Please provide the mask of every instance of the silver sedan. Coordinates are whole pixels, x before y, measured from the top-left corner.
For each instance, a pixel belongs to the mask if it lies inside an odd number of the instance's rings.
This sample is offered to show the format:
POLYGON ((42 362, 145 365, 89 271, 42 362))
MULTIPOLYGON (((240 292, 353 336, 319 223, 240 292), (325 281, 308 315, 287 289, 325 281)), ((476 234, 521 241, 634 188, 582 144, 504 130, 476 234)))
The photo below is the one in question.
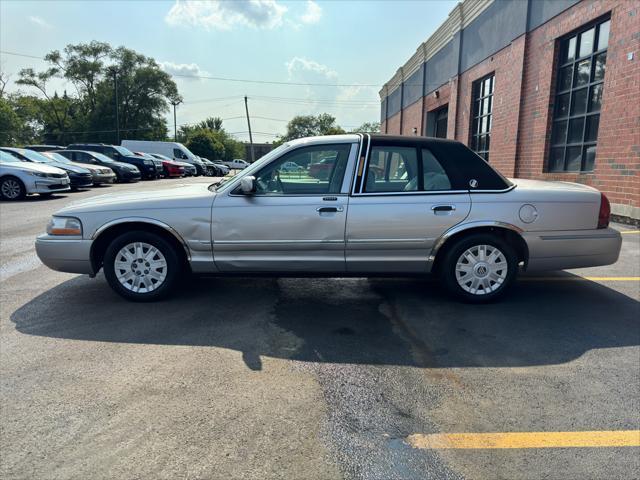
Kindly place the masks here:
POLYGON ((609 227, 609 200, 596 189, 579 184, 507 179, 461 143, 431 138, 354 134, 300 139, 282 145, 234 177, 212 185, 178 186, 174 189, 100 196, 68 206, 54 215, 45 234, 37 238, 36 247, 40 260, 54 270, 94 275, 102 268, 112 289, 130 300, 151 301, 170 294, 183 271, 213 274, 261 274, 307 276, 439 275, 450 291, 467 302, 486 302, 504 295, 521 269, 532 271, 598 266, 616 262, 621 248, 621 235, 609 227), (301 167, 296 173, 285 167, 293 162, 301 167), (312 174, 322 166, 323 175, 312 174))

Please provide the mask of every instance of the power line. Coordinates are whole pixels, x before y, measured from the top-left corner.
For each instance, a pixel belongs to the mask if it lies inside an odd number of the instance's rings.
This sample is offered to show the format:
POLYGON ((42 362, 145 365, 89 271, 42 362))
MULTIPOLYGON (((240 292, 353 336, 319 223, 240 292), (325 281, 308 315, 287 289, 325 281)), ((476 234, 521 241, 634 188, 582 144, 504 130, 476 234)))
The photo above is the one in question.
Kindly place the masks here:
MULTIPOLYGON (((379 106, 379 101, 357 100, 346 100, 324 99, 326 98, 319 99, 295 97, 279 97, 259 95, 248 95, 248 98, 267 102, 280 103, 287 103, 314 104, 318 103, 344 105, 345 106, 353 106, 372 105, 379 106)), ((214 102, 232 99, 242 100, 243 96, 238 95, 238 96, 213 98, 211 99, 202 99, 187 101, 183 102, 186 104, 192 104, 214 102)))
MULTIPOLYGON (((302 82, 263 80, 240 78, 200 75, 192 75, 172 73, 167 72, 172 76, 181 78, 202 79, 218 81, 275 85, 300 86, 333 87, 365 87, 380 88, 385 84, 345 83, 338 83, 302 82)), ((2 54, 42 60, 46 60, 42 57, 4 50, 0 50, 2 54)), ((411 84, 404 82, 399 82, 394 84, 386 83, 387 87, 394 87, 403 84, 407 86, 421 86, 423 83, 417 83, 411 84)), ((441 85, 433 85, 427 84, 428 88, 436 88, 441 85)))
MULTIPOLYGON (((113 133, 118 131, 117 129, 110 129, 106 130, 96 130, 74 131, 68 131, 64 130, 57 133, 61 134, 86 134, 109 133, 113 133)), ((121 132, 136 131, 144 131, 153 130, 159 127, 141 127, 137 128, 121 128, 118 130, 121 132)), ((177 124, 177 127, 190 126, 197 126, 202 122, 194 122, 177 124)), ((6 130, 4 131, 0 131, 0 133, 14 133, 23 132, 27 130, 6 130)), ((242 116, 235 117, 231 117, 223 118, 220 120, 224 121, 242 118, 245 118, 242 116)))

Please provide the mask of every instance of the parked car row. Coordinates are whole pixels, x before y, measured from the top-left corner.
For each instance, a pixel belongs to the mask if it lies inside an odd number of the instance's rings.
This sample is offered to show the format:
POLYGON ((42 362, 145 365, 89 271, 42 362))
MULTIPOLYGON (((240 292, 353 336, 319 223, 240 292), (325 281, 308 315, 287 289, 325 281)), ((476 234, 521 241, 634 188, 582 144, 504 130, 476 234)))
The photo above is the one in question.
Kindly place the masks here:
POLYGON ((79 143, 71 144, 66 147, 57 145, 31 145, 24 148, 0 147, 0 198, 7 200, 17 200, 28 194, 36 193, 47 196, 53 193, 89 187, 116 182, 132 182, 157 179, 161 177, 172 178, 203 175, 212 176, 225 176, 230 172, 230 168, 243 168, 249 164, 241 160, 234 160, 231 167, 202 157, 196 156, 180 143, 171 142, 138 141, 124 140, 120 146, 98 143, 79 143))

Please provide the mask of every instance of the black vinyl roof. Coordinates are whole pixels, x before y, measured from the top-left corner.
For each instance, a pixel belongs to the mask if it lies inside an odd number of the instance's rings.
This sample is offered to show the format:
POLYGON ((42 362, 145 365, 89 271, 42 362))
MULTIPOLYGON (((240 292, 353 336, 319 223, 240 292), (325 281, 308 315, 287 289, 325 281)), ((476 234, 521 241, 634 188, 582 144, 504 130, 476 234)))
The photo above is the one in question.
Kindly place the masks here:
POLYGON ((512 186, 512 183, 482 158, 462 143, 454 140, 419 136, 405 136, 381 134, 369 134, 373 145, 395 145, 409 147, 429 149, 445 170, 452 184, 453 190, 504 190, 512 186), (471 184, 477 184, 473 188, 471 184))

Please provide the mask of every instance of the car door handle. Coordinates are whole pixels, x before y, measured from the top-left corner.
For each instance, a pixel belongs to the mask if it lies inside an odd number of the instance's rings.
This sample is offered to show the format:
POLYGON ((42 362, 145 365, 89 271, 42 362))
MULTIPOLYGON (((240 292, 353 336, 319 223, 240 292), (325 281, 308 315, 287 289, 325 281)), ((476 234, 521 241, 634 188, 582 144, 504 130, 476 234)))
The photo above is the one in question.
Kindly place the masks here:
POLYGON ((436 205, 431 207, 431 208, 434 213, 435 214, 439 212, 448 212, 453 211, 457 208, 453 205, 436 205))
POLYGON ((316 211, 320 213, 330 213, 341 212, 345 209, 342 207, 320 207, 316 208, 316 211))

